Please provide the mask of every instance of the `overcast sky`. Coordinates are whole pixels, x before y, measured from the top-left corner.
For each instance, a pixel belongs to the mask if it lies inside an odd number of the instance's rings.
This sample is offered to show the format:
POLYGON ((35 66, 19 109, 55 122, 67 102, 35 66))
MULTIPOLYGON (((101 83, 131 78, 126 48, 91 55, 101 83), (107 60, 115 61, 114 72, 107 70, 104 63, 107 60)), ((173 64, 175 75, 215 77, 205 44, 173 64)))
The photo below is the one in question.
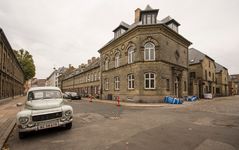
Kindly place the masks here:
POLYGON ((158 21, 169 15, 178 21, 181 25, 179 29, 180 34, 193 43, 190 47, 193 47, 208 55, 216 61, 228 68, 230 74, 239 73, 239 15, 239 0, 148 0, 146 1, 126 0, 37 0, 0 0, 0 26, 4 31, 13 49, 18 50, 22 48, 28 50, 33 56, 36 67, 36 78, 47 78, 52 72, 54 67, 68 66, 70 64, 76 67, 82 63, 86 63, 88 59, 93 56, 98 57, 99 55, 97 51, 114 36, 112 30, 116 28, 122 20, 129 24, 133 23, 134 19, 134 9, 139 8, 144 9, 148 3, 152 8, 159 9, 158 21))

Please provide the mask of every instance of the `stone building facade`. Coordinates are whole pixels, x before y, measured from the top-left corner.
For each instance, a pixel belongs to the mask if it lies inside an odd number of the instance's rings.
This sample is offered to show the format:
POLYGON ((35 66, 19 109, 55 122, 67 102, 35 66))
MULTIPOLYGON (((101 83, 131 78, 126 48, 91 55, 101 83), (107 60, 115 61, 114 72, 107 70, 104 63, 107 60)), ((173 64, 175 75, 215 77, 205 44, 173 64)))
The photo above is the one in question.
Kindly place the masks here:
POLYGON ((189 95, 195 95, 201 97, 199 98, 203 98, 205 93, 206 94, 211 93, 214 97, 216 93, 216 68, 215 61, 210 57, 205 54, 194 48, 190 48, 189 51, 189 60, 188 58, 189 66, 189 95))
POLYGON ((61 82, 59 82, 59 76, 64 73, 67 69, 68 68, 63 67, 61 67, 57 69, 54 68, 54 70, 46 80, 46 86, 48 86, 61 87, 61 82))
POLYGON ((229 81, 230 85, 229 87, 230 95, 238 95, 239 93, 239 74, 232 74, 234 75, 230 75, 230 83, 229 81))
POLYGON ((135 22, 131 25, 121 21, 120 25, 114 30, 114 39, 113 39, 99 50, 101 61, 101 71, 102 99, 114 99, 119 95, 122 100, 140 102, 157 102, 162 101, 163 97, 166 96, 182 97, 188 95, 188 48, 191 43, 177 32, 180 24, 175 20, 169 16, 161 20, 157 20, 158 9, 153 9, 148 5, 145 10, 135 9, 135 22))
POLYGON ((8 41, 2 29, 0 27, 0 99, 2 99, 15 96, 18 95, 23 94, 23 92, 24 76, 23 71, 8 41))
POLYGON ((216 96, 228 96, 229 94, 228 84, 229 80, 228 77, 229 79, 228 69, 225 67, 217 63, 215 63, 216 65, 216 96))
POLYGON ((46 85, 46 79, 41 79, 33 78, 31 81, 31 87, 42 87, 46 85))
POLYGON ((62 91, 65 92, 70 92, 68 91, 76 92, 82 96, 94 96, 98 98, 99 98, 100 94, 101 87, 100 84, 101 75, 100 70, 100 58, 91 57, 93 58, 90 60, 88 60, 88 64, 82 64, 75 70, 70 74, 63 79, 62 82, 62 91))

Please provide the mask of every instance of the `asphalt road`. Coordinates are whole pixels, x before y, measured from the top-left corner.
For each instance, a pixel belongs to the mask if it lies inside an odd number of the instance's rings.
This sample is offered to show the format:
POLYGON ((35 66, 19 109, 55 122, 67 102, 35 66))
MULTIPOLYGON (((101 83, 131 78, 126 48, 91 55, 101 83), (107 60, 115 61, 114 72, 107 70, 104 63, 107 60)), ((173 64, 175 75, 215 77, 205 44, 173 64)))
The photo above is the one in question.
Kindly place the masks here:
POLYGON ((65 130, 61 128, 50 129, 31 133, 25 139, 21 140, 18 137, 18 132, 16 128, 13 131, 7 143, 10 150, 36 150, 63 149, 76 150, 80 149, 91 150, 102 150, 106 149, 113 150, 146 150, 144 149, 156 150, 160 149, 181 150, 235 150, 239 149, 239 98, 237 95, 236 97, 224 98, 208 101, 201 101, 189 106, 176 108, 158 107, 118 107, 112 104, 98 103, 90 103, 86 101, 73 101, 68 103, 74 107, 74 117, 73 128, 70 130, 65 130))

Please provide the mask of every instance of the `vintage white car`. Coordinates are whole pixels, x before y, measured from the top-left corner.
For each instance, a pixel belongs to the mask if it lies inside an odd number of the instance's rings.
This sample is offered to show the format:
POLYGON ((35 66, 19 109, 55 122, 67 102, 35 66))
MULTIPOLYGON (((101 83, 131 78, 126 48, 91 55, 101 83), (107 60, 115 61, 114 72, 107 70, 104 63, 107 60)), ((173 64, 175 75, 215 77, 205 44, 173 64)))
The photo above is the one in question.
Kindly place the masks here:
POLYGON ((30 88, 27 94, 27 101, 26 101, 24 109, 17 113, 17 125, 19 129, 19 138, 24 138, 27 132, 40 130, 50 128, 61 126, 65 127, 67 129, 71 129, 72 125, 73 117, 73 111, 72 107, 63 103, 63 98, 62 93, 60 89, 56 87, 33 87, 35 88, 30 88))

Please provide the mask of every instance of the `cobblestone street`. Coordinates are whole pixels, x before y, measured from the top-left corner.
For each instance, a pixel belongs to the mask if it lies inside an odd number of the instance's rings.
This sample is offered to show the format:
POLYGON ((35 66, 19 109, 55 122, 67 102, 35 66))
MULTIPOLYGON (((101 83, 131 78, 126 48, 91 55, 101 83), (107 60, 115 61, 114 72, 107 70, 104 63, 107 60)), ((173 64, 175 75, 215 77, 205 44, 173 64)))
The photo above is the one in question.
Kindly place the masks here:
POLYGON ((25 139, 21 140, 18 137, 18 130, 15 128, 6 144, 6 148, 12 150, 22 150, 33 149, 37 150, 48 149, 91 149, 95 150, 102 149, 110 149, 114 150, 129 149, 137 150, 142 149, 159 149, 206 150, 222 150, 224 149, 235 150, 239 148, 238 139, 239 141, 239 117, 238 113, 239 103, 239 96, 215 98, 212 100, 202 100, 194 102, 190 104, 176 105, 171 105, 172 107, 165 105, 158 107, 149 107, 125 106, 117 107, 115 104, 94 102, 92 103, 86 100, 66 102, 74 107, 74 115, 73 128, 70 130, 65 130, 61 128, 50 129, 37 132, 29 133, 25 139))

